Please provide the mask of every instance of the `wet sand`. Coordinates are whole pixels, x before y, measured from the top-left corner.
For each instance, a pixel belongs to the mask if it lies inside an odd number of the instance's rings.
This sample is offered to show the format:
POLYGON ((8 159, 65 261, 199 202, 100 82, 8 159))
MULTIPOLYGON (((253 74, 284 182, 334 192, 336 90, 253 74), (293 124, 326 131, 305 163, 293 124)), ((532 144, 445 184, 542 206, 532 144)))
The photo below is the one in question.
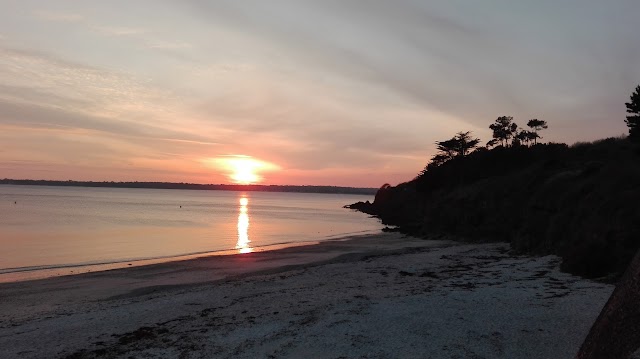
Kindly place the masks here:
POLYGON ((572 358, 614 287, 559 272, 557 257, 512 256, 507 244, 468 244, 443 240, 426 241, 391 233, 383 234, 272 251, 230 256, 218 256, 25 282, 0 284, 0 357, 7 358, 301 358, 572 358))

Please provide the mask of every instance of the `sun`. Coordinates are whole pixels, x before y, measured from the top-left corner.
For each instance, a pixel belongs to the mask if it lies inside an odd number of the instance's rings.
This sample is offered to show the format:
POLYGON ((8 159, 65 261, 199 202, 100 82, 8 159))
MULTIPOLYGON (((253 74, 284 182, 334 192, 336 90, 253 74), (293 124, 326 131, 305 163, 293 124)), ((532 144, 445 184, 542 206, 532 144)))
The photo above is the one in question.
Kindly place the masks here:
POLYGON ((237 184, 255 184, 263 181, 262 172, 274 171, 281 169, 277 165, 248 156, 244 155, 226 155, 215 158, 210 158, 204 159, 204 162, 213 167, 226 174, 230 181, 237 184))
POLYGON ((229 176, 235 183, 242 184, 250 184, 258 182, 261 180, 261 177, 257 175, 256 170, 259 165, 260 164, 250 159, 242 158, 237 158, 229 161, 233 169, 233 173, 229 176))

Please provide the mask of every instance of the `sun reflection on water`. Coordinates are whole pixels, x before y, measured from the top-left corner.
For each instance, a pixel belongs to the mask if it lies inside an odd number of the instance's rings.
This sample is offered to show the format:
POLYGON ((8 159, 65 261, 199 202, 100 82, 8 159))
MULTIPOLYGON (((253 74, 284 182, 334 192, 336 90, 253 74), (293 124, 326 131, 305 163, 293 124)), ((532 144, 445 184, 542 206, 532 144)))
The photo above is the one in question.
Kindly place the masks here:
POLYGON ((248 234, 249 223, 248 206, 249 201, 247 197, 244 196, 239 199, 239 211, 237 228, 238 230, 238 240, 235 248, 238 249, 239 253, 249 253, 253 251, 253 249, 250 245, 250 242, 248 234))

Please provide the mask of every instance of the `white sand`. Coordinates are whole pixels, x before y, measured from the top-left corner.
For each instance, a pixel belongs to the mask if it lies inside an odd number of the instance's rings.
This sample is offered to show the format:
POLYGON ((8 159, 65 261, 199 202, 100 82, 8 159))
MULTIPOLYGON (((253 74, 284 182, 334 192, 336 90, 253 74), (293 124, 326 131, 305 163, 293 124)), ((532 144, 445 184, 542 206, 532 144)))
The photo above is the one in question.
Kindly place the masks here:
POLYGON ((245 255, 208 258, 28 282, 0 284, 0 358, 110 357, 159 358, 572 358, 612 290, 612 286, 581 279, 558 271, 558 258, 551 256, 537 258, 509 255, 507 244, 464 244, 445 241, 427 241, 401 237, 397 234, 382 234, 352 240, 245 255))

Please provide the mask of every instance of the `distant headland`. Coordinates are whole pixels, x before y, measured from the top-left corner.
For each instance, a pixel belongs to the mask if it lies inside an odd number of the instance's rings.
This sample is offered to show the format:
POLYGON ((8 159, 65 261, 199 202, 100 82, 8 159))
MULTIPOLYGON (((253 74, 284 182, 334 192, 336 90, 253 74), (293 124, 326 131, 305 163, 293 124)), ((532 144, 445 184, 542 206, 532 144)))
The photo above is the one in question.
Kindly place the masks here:
POLYGON ((0 184, 7 185, 57 186, 88 187, 123 188, 167 189, 200 190, 241 191, 282 192, 308 193, 343 194, 374 195, 378 189, 374 188, 342 187, 336 186, 300 185, 260 185, 252 184, 248 185, 238 184, 205 184, 183 183, 161 182, 123 182, 105 181, 101 182, 87 181, 76 181, 70 180, 66 181, 50 180, 6 179, 0 180, 0 184))

